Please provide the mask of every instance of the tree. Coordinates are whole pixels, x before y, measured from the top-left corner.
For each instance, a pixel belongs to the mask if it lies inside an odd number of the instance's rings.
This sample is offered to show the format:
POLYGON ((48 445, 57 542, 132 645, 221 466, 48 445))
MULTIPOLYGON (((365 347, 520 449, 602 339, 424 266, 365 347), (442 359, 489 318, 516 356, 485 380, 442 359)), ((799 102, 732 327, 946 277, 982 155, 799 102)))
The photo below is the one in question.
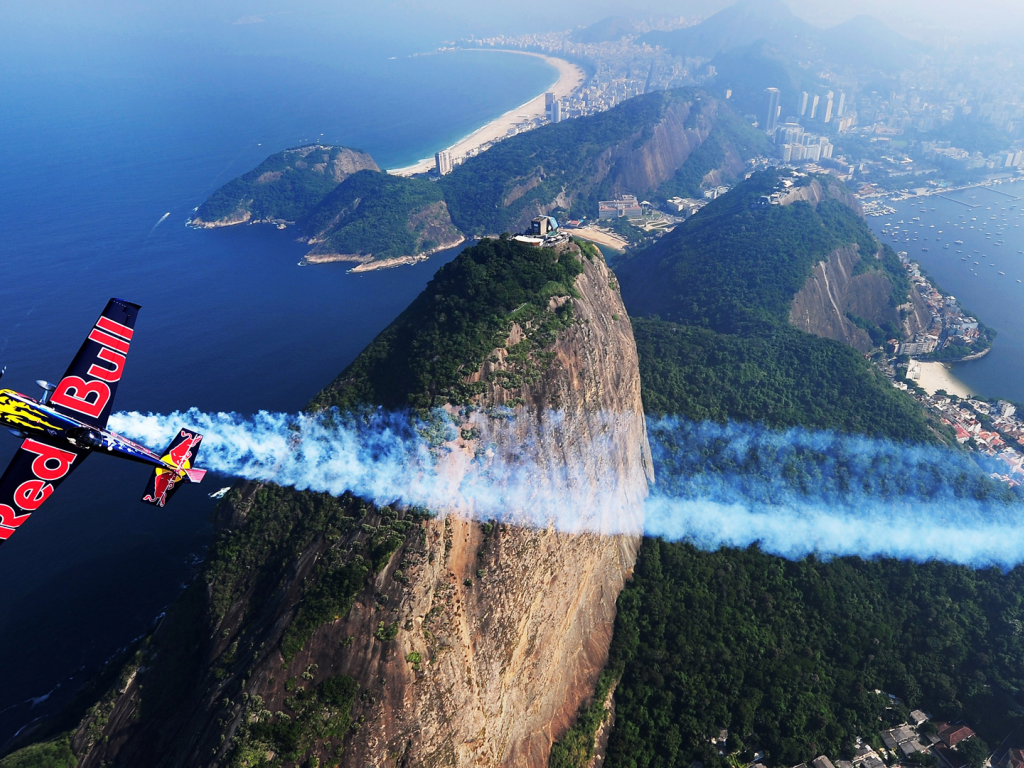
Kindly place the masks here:
POLYGON ((957 752, 966 759, 970 768, 982 768, 989 755, 989 749, 986 743, 977 735, 958 744, 956 748, 957 752))

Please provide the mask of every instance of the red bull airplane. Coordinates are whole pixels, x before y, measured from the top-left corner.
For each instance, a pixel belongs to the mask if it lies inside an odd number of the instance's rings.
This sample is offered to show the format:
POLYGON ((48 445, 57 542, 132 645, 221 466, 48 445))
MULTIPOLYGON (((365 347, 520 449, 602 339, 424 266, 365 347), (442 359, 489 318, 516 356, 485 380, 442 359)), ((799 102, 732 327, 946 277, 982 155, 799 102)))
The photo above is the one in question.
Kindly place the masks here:
POLYGON ((92 329, 64 376, 56 386, 43 381, 37 382, 44 391, 39 401, 8 389, 0 389, 0 424, 24 441, 0 480, 0 543, 6 541, 49 497, 57 486, 93 452, 102 452, 153 466, 155 470, 141 501, 162 507, 183 482, 201 482, 206 470, 192 468, 203 436, 186 429, 180 429, 166 450, 161 455, 106 428, 118 382, 122 377, 139 305, 112 298, 92 329))

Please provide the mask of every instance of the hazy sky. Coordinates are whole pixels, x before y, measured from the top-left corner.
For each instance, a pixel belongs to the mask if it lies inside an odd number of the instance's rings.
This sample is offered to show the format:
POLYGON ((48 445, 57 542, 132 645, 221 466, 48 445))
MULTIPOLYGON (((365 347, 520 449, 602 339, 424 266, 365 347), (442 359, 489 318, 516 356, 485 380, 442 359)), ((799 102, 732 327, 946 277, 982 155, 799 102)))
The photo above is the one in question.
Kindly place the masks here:
MULTIPOLYGON (((587 24, 609 15, 646 16, 708 15, 730 4, 731 0, 558 0, 379 0, 32 0, 0 0, 0 41, 27 47, 30 40, 42 45, 58 45, 62 39, 83 39, 95 34, 160 34, 201 43, 234 46, 271 46, 277 32, 292 45, 296 34, 309 34, 316 45, 409 45, 421 40, 425 46, 471 34, 483 35, 564 29, 587 24)), ((905 34, 915 37, 961 36, 975 41, 987 39, 1011 42, 1017 34, 1024 33, 1024 0, 855 0, 785 0, 798 15, 820 26, 830 26, 862 13, 874 15, 905 34)))

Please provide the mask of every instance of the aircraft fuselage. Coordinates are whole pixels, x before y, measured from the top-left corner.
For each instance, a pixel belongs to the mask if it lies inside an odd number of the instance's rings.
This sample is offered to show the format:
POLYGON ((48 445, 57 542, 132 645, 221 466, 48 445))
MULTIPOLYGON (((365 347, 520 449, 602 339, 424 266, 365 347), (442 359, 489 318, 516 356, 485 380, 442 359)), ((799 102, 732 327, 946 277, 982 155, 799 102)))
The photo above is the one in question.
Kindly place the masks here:
POLYGON ((20 436, 28 437, 77 452, 85 451, 106 452, 119 457, 160 468, 169 469, 181 474, 180 469, 146 447, 112 431, 91 426, 61 413, 34 399, 9 389, 0 389, 0 424, 20 436))

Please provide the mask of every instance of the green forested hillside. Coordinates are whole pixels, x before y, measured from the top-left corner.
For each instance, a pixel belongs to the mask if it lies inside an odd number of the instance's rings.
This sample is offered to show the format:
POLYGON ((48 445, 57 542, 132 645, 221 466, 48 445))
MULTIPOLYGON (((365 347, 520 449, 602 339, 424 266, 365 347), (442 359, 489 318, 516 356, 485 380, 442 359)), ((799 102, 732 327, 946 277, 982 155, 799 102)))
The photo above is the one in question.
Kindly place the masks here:
POLYGON ((377 170, 377 166, 367 154, 342 147, 307 146, 286 150, 272 155, 254 169, 234 179, 218 189, 198 208, 195 217, 198 221, 212 223, 249 214, 253 220, 274 219, 294 222, 303 217, 349 174, 364 169, 377 170))
POLYGON ((610 667, 623 673, 616 695, 616 719, 606 763, 609 768, 688 768, 695 759, 710 767, 731 765, 708 742, 722 727, 729 730, 728 749, 746 763, 759 748, 767 765, 790 766, 822 754, 850 758, 855 736, 874 739, 885 724, 905 722, 907 708, 888 709, 889 700, 872 692, 876 688, 899 696, 908 708, 923 707, 939 719, 965 718, 993 746, 1024 720, 1024 709, 1013 695, 1024 688, 1024 637, 1019 628, 1024 617, 1024 568, 1004 575, 995 570, 978 571, 935 563, 869 562, 849 557, 825 563, 810 558, 794 563, 750 549, 703 552, 689 545, 645 540, 633 580, 620 596, 610 667))
MULTIPOLYGON (((726 165, 728 151, 735 152, 743 160, 758 156, 772 155, 773 148, 763 132, 753 128, 729 108, 720 112, 707 138, 691 155, 685 164, 678 169, 673 177, 661 185, 656 192, 657 197, 666 199, 675 196, 700 198, 702 194, 702 181, 707 174, 726 165)), ((729 173, 727 181, 733 177, 729 173)))
MULTIPOLYGON (((684 124, 696 148, 702 140, 696 131, 716 129, 717 152, 693 153, 682 163, 680 187, 692 188, 693 180, 716 168, 722 168, 726 149, 741 160, 766 151, 767 140, 732 114, 728 106, 696 88, 684 88, 632 98, 604 113, 545 126, 511 138, 470 159, 441 181, 454 222, 466 233, 484 233, 514 230, 524 215, 560 199, 566 215, 597 217, 597 201, 612 196, 621 180, 618 175, 631 153, 642 153, 668 110, 675 108, 689 109, 684 124), (692 161, 700 166, 701 173, 684 171, 692 161), (611 166, 598 164, 599 156, 611 161, 611 166)), ((620 190, 642 196, 655 191, 662 181, 641 180, 638 174, 631 174, 630 189, 620 190)))
MULTIPOLYGON (((873 690, 887 691, 944 719, 964 717, 993 745, 1024 721, 1024 706, 1014 699, 1024 687, 1024 640, 1017 629, 1023 605, 1024 568, 1006 574, 952 566, 845 558, 822 563, 812 557, 795 562, 750 549, 699 550, 691 544, 644 539, 634 577, 620 597, 608 675, 617 679, 616 718, 607 753, 606 768, 689 768, 695 760, 716 768, 748 763, 759 750, 768 766, 790 766, 824 753, 834 759, 851 757, 855 737, 874 739, 885 724, 904 722, 907 712, 873 690), (723 729, 730 731, 723 755, 709 741, 723 729)), ((805 279, 814 260, 839 244, 860 243, 862 254, 878 248, 859 216, 836 201, 761 208, 756 201, 775 184, 766 173, 752 178, 618 270, 627 306, 677 320, 634 318, 645 410, 653 415, 675 414, 694 420, 753 422, 777 429, 799 426, 914 442, 940 440, 943 434, 914 401, 894 389, 852 348, 793 329, 787 322, 790 301, 805 279)), ((663 461, 654 467, 661 487, 688 482, 663 461)), ((1002 499, 1007 490, 979 473, 977 491, 1002 499)), ((905 289, 898 273, 891 274, 895 296, 905 289)), ((890 272, 884 258, 876 268, 890 272)))
POLYGON ((755 422, 774 428, 800 427, 834 430, 911 442, 928 442, 936 436, 922 409, 910 398, 897 391, 853 349, 833 341, 813 336, 782 325, 762 335, 736 335, 654 319, 634 318, 634 331, 639 355, 645 412, 654 415, 676 414, 694 420, 755 422))
POLYGON ((316 409, 334 406, 349 408, 369 404, 398 408, 428 408, 448 402, 460 403, 478 389, 461 381, 478 368, 490 351, 503 344, 514 320, 525 326, 532 319, 528 342, 541 348, 551 344, 559 327, 571 320, 571 302, 554 313, 546 308, 552 296, 574 295, 573 281, 584 267, 574 253, 537 248, 507 239, 485 239, 440 269, 415 301, 355 359, 351 365, 313 402, 316 409))
POLYGON ((306 235, 316 241, 315 253, 372 255, 376 259, 414 255, 437 248, 440 244, 455 241, 459 236, 448 215, 439 186, 427 180, 404 178, 374 171, 367 170, 353 174, 331 191, 301 222, 306 235))
POLYGON ((880 246, 857 212, 833 199, 824 200, 815 207, 803 201, 784 206, 759 204, 759 200, 777 187, 779 176, 774 172, 760 172, 715 201, 654 245, 616 266, 628 310, 635 315, 653 315, 686 324, 698 325, 723 332, 745 332, 787 323, 791 301, 810 275, 813 265, 839 246, 858 243, 862 254, 872 254, 880 246))

